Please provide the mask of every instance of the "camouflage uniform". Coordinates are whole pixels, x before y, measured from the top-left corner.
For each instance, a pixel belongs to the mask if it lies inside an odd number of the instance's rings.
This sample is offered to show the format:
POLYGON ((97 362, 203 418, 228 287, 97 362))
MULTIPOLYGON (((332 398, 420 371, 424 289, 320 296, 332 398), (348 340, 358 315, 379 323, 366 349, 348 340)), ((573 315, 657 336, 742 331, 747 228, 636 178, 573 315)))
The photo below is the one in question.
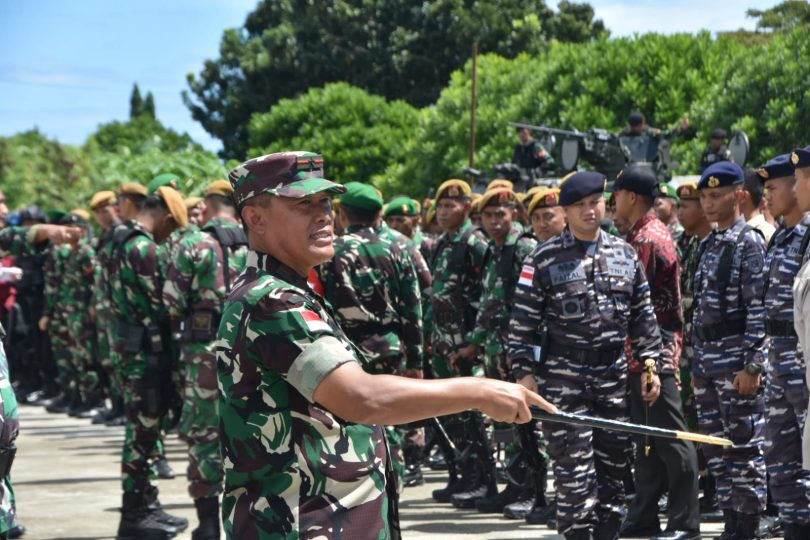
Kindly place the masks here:
POLYGON ((508 331, 509 313, 519 274, 524 260, 538 243, 533 237, 525 234, 521 225, 517 223, 513 223, 504 243, 500 248, 491 242, 482 273, 482 291, 479 303, 479 310, 470 341, 482 348, 486 376, 507 381, 508 366, 506 364, 506 340, 508 331))
POLYGON ((225 277, 223 248, 214 235, 208 232, 217 226, 231 228, 241 232, 241 227, 233 220, 216 217, 202 229, 184 235, 173 251, 175 255, 166 268, 167 278, 163 287, 163 300, 176 330, 182 326, 180 356, 184 374, 183 405, 179 434, 189 444, 189 463, 187 473, 190 494, 193 499, 215 497, 222 493, 223 472, 218 429, 219 425, 216 361, 214 342, 219 319, 230 284, 243 268, 247 249, 243 246, 228 255, 230 281, 226 286, 225 277))
POLYGON ((83 397, 95 403, 100 399, 100 378, 95 366, 94 350, 95 328, 89 311, 93 306, 94 266, 95 253, 89 242, 81 241, 69 254, 64 267, 63 282, 70 294, 63 308, 66 314, 70 339, 70 349, 73 367, 77 370, 77 385, 83 397))
MULTIPOLYGON (((627 363, 624 352, 625 341, 628 337, 639 360, 660 359, 661 339, 650 299, 650 290, 644 272, 632 247, 622 240, 600 230, 598 241, 589 245, 579 242, 567 227, 562 234, 538 245, 524 262, 515 294, 509 326, 509 357, 515 370, 532 372, 537 349, 543 346, 545 359, 540 368, 540 388, 543 395, 564 412, 589 414, 617 420, 627 420, 627 363), (549 343, 541 343, 541 329, 546 326, 549 343)), ((560 533, 575 536, 591 528, 617 530, 625 510, 623 482, 629 437, 625 434, 562 424, 545 424, 543 428, 554 467, 557 502, 557 528, 560 533)), ((662 361, 661 370, 671 371, 672 367, 662 361)))
POLYGON ((694 281, 694 275, 696 268, 699 251, 700 239, 696 236, 683 235, 679 242, 679 251, 681 255, 681 286, 684 322, 683 333, 683 348, 679 368, 681 387, 681 398, 683 406, 685 419, 690 431, 698 431, 697 411, 691 373, 694 356, 694 348, 692 342, 692 321, 694 310, 694 299, 693 295, 694 281))
POLYGON ((44 267, 45 283, 45 304, 44 315, 49 317, 48 331, 58 372, 59 385, 63 393, 69 393, 74 382, 76 371, 73 365, 69 346, 70 342, 67 314, 64 308, 66 301, 70 298, 71 292, 66 286, 65 278, 65 269, 70 252, 69 245, 54 245, 49 248, 44 267))
POLYGON ((700 244, 700 254, 694 278, 693 344, 695 357, 692 368, 699 423, 702 433, 729 438, 735 443, 732 447, 705 446, 703 450, 712 474, 716 480, 718 501, 721 509, 746 514, 759 514, 764 510, 766 501, 765 466, 762 451, 764 430, 763 421, 764 406, 761 388, 754 396, 741 396, 732 384, 736 373, 750 362, 762 366, 766 361, 766 353, 762 298, 763 288, 764 243, 758 232, 743 229, 747 226, 742 217, 725 231, 714 230, 700 244), (719 268, 727 249, 734 251, 727 271, 719 268), (724 276, 728 280, 724 288, 721 280, 724 276))
POLYGON ((431 318, 429 322, 432 351, 431 366, 436 377, 441 378, 457 376, 459 372, 450 365, 448 356, 467 342, 473 329, 481 295, 480 273, 488 246, 487 241, 479 230, 473 228, 472 224, 468 219, 454 235, 443 233, 437 241, 434 250, 431 265, 433 272, 431 318))
POLYGON ((121 397, 123 384, 117 370, 117 358, 112 351, 111 342, 111 336, 115 318, 110 302, 110 294, 108 288, 108 280, 105 271, 109 264, 112 236, 119 224, 116 223, 98 237, 96 242, 95 253, 93 298, 92 300, 95 311, 96 335, 99 359, 103 368, 107 373, 110 380, 110 397, 114 400, 121 397))
POLYGON ((774 235, 765 258, 765 292, 764 296, 766 333, 769 337, 768 368, 765 390, 765 437, 764 452, 768 475, 768 486, 783 522, 802 525, 810 524, 810 471, 803 470, 801 437, 807 414, 808 398, 804 357, 798 349, 798 341, 793 322, 794 305, 793 284, 802 262, 801 243, 810 226, 810 216, 806 216, 793 229, 781 225, 774 235))
POLYGON ((216 346, 218 368, 222 443, 225 472, 225 492, 221 509, 227 538, 399 538, 395 485, 382 427, 346 422, 312 401, 315 389, 332 370, 347 362, 360 362, 360 355, 340 329, 324 302, 310 290, 305 278, 267 254, 249 251, 246 270, 236 281, 225 307, 216 346))
POLYGON ((154 389, 154 383, 146 383, 144 377, 147 373, 147 364, 152 363, 153 370, 164 368, 156 346, 146 350, 163 318, 162 291, 162 280, 158 272, 158 247, 151 234, 137 221, 128 221, 116 230, 108 275, 112 309, 117 317, 112 344, 120 363, 119 370, 124 386, 125 413, 127 420, 122 458, 122 480, 124 492, 146 492, 151 489, 149 474, 150 470, 150 458, 155 456, 161 428, 161 415, 152 404, 145 399, 147 387, 162 395, 163 389, 154 389))

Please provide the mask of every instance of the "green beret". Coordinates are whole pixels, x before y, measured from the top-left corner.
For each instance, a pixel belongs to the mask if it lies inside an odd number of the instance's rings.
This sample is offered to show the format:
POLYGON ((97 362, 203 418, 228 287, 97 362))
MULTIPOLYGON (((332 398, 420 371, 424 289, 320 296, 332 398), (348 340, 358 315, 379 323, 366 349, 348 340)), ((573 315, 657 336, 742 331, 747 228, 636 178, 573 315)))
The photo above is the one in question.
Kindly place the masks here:
POLYGON ((55 224, 59 222, 67 213, 66 211, 57 209, 50 209, 45 212, 49 223, 55 224))
POLYGON ((179 191, 180 189, 180 177, 172 173, 162 173, 153 178, 147 187, 148 193, 150 195, 154 195, 158 188, 165 186, 171 187, 179 191))
POLYGON ((417 216, 420 214, 418 202, 408 197, 400 196, 401 197, 396 197, 389 202, 384 213, 384 217, 393 216, 417 216))
POLYGON ((681 201, 677 191, 675 187, 668 183, 660 183, 658 187, 661 195, 662 196, 673 199, 677 202, 681 201))
POLYGON ((343 185, 347 191, 340 196, 340 201, 341 205, 346 205, 363 210, 372 211, 377 211, 381 209, 383 205, 383 199, 374 187, 368 184, 357 182, 349 182, 343 185))

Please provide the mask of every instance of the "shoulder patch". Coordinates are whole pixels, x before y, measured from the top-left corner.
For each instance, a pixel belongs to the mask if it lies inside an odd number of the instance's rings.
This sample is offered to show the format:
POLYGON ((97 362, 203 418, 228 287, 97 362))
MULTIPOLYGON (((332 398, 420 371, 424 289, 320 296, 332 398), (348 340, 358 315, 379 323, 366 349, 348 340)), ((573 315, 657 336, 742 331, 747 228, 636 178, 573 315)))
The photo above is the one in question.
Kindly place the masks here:
POLYGON ((533 284, 534 274, 535 270, 533 266, 529 265, 523 265, 521 271, 518 283, 524 286, 530 286, 533 284))

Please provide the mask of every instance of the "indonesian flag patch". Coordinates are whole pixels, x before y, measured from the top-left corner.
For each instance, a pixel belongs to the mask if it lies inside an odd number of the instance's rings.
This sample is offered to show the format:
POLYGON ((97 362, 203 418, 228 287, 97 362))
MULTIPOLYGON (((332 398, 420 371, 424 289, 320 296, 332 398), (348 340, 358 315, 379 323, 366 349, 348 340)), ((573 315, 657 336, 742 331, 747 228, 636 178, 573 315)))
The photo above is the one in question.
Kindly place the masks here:
POLYGON ((309 310, 303 310, 301 314, 310 332, 332 332, 331 327, 324 321, 321 318, 317 313, 309 310))
POLYGON ((528 286, 532 286, 534 277, 535 270, 533 266, 527 265, 523 265, 520 275, 518 283, 519 285, 528 286))

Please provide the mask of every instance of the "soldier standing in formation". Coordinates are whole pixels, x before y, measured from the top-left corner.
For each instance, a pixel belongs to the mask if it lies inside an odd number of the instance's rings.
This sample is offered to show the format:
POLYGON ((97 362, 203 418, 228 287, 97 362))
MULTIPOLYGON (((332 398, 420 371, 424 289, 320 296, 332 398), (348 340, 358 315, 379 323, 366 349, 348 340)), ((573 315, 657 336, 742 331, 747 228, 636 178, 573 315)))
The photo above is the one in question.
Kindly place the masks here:
MULTIPOLYGON (((509 354, 513 369, 532 373, 538 348, 545 357, 540 367, 540 388, 554 404, 567 412, 589 413, 616 420, 626 420, 627 362, 623 351, 628 337, 639 361, 654 360, 656 374, 650 389, 644 384, 641 390, 643 399, 653 402, 659 393, 658 369, 672 367, 659 364, 661 342, 644 271, 631 245, 599 229, 605 210, 604 192, 606 181, 603 174, 579 171, 561 185, 560 205, 564 207, 568 224, 562 234, 539 245, 523 263, 510 319, 509 354), (540 328, 547 329, 548 341, 542 344, 540 328)), ((557 499, 557 530, 569 540, 589 539, 610 540, 616 539, 625 512, 623 479, 629 441, 626 435, 561 424, 544 425, 549 454, 553 458, 557 499)))
POLYGON ((192 540, 216 540, 220 539, 219 500, 223 484, 222 460, 220 450, 217 372, 214 345, 224 303, 235 279, 244 267, 247 246, 245 234, 237 222, 231 197, 232 189, 228 181, 216 180, 205 188, 205 199, 198 204, 201 212, 198 228, 181 239, 175 249, 175 256, 169 262, 166 281, 163 287, 163 300, 181 343, 180 359, 184 376, 183 402, 179 435, 189 446, 188 489, 197 511, 199 527, 192 531, 192 540))
POLYGON ((764 405, 761 387, 763 369, 767 363, 763 307, 764 242, 760 234, 747 225, 740 212, 744 171, 732 162, 722 162, 706 168, 700 180, 701 204, 707 219, 718 226, 701 243, 694 283, 694 304, 693 332, 695 359, 692 367, 700 430, 704 434, 729 437, 735 445, 724 448, 708 445, 703 449, 717 484, 718 503, 724 514, 726 538, 754 539, 766 501, 765 466, 762 450, 764 430, 763 421, 764 405))
MULTIPOLYGON (((662 365, 667 366, 660 371, 661 390, 659 398, 652 404, 644 401, 641 394, 645 368, 636 358, 628 344, 626 350, 629 366, 628 384, 631 421, 674 430, 686 430, 676 376, 681 355, 683 322, 680 289, 680 270, 675 243, 669 231, 653 210, 653 202, 659 193, 658 179, 651 167, 639 164, 629 166, 621 171, 614 185, 613 197, 616 203, 616 218, 627 222, 630 228, 626 240, 635 250, 649 282, 652 303, 662 338, 662 365)), ((622 536, 650 535, 657 540, 694 540, 700 538, 698 504, 698 476, 696 452, 692 442, 681 440, 635 437, 634 475, 636 494, 628 509, 627 518, 622 528, 622 536), (668 493, 667 530, 661 533, 657 514, 658 501, 664 493, 668 493)))
POLYGON ((804 357, 798 349, 798 339, 794 324, 794 304, 793 285, 802 263, 802 246, 806 245, 805 236, 810 240, 810 217, 800 210, 793 192, 795 167, 788 153, 772 159, 757 171, 764 185, 769 208, 773 216, 783 220, 768 246, 764 267, 764 324, 769 346, 764 398, 765 402, 765 435, 764 454, 768 475, 768 489, 778 509, 787 540, 810 539, 810 472, 802 468, 801 434, 806 418, 809 393, 806 378, 804 357))
POLYGON ((539 242, 543 242, 562 233, 567 224, 564 210, 559 204, 559 196, 560 190, 555 188, 545 188, 536 192, 532 197, 527 208, 527 213, 529 217, 534 234, 539 242))

